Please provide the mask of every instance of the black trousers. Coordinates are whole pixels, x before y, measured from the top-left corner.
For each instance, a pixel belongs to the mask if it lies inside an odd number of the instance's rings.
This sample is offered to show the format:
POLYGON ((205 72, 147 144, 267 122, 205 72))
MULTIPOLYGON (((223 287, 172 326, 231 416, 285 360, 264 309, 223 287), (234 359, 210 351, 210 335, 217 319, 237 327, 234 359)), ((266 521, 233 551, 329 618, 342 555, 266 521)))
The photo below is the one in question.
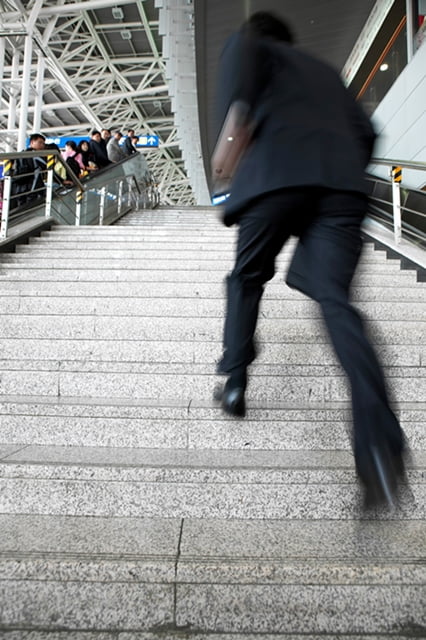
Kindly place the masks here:
POLYGON ((403 432, 389 404, 382 370, 372 346, 366 336, 360 314, 349 302, 349 289, 361 253, 362 243, 360 227, 366 211, 366 198, 360 194, 313 188, 286 189, 268 194, 252 202, 240 215, 235 267, 227 279, 227 310, 224 331, 224 354, 218 370, 228 374, 246 368, 255 358, 254 338, 260 303, 265 283, 275 275, 275 260, 290 235, 298 235, 299 241, 287 277, 287 284, 300 290, 319 303, 330 338, 338 358, 349 379, 352 398, 355 457, 360 460, 367 445, 376 444, 380 446, 384 440, 395 454, 399 454, 404 446, 403 432))

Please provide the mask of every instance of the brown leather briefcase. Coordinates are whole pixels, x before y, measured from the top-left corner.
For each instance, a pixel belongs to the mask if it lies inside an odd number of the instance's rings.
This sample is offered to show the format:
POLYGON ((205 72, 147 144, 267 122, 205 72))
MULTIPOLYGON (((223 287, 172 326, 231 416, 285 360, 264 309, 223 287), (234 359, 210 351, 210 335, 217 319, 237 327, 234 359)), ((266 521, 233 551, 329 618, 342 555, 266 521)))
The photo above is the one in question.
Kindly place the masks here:
POLYGON ((243 102, 234 102, 229 109, 211 159, 212 177, 214 183, 222 183, 231 182, 239 163, 251 140, 253 128, 247 117, 248 108, 243 102))

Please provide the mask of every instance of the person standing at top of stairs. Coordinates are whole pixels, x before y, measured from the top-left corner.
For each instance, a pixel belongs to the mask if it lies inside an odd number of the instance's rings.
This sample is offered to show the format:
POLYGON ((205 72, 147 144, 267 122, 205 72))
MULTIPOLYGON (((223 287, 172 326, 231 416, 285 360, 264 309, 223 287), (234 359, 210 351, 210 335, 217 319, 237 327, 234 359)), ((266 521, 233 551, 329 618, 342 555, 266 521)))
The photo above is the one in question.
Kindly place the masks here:
POLYGON ((213 157, 213 177, 222 178, 224 173, 216 158, 230 158, 226 151, 238 142, 238 128, 249 127, 253 135, 233 175, 231 194, 225 204, 224 225, 239 224, 235 266, 227 281, 227 310, 224 331, 224 354, 217 371, 228 376, 226 383, 215 395, 225 413, 244 417, 248 365, 255 359, 254 336, 264 284, 275 274, 275 259, 290 236, 299 236, 299 241, 287 278, 288 285, 299 289, 319 303, 335 351, 350 381, 352 394, 356 470, 364 488, 366 505, 383 503, 394 507, 399 481, 404 472, 405 436, 389 404, 382 371, 374 351, 365 334, 359 313, 349 304, 349 289, 361 251, 361 224, 366 212, 365 169, 371 156, 375 137, 370 121, 343 85, 337 73, 327 65, 293 47, 291 28, 272 14, 258 11, 226 43, 219 68, 218 99, 219 122, 230 122, 226 117, 235 103, 245 105, 246 121, 237 123, 236 135, 219 135, 217 149, 225 151, 213 157))

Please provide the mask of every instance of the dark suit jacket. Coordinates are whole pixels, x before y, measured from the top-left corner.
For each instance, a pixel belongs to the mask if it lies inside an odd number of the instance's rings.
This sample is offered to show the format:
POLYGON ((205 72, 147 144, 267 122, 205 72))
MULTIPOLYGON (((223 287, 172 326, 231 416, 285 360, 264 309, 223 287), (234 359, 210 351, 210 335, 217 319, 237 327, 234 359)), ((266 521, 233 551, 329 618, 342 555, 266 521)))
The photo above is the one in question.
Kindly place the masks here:
POLYGON ((222 124, 231 103, 236 100, 245 101, 249 106, 255 129, 252 142, 240 164, 232 184, 231 195, 226 204, 225 224, 233 224, 235 215, 251 200, 267 192, 288 187, 317 186, 340 190, 366 192, 364 172, 372 152, 375 136, 371 123, 359 105, 342 83, 338 73, 324 63, 290 45, 267 38, 257 38, 238 32, 229 39, 222 54, 219 68, 218 95, 218 126, 222 124))
POLYGON ((124 145, 123 145, 125 153, 128 155, 131 155, 137 152, 136 148, 133 145, 131 138, 127 136, 124 141, 124 145))
POLYGON ((89 142, 89 148, 93 156, 94 161, 99 169, 103 168, 109 165, 110 161, 107 154, 106 148, 103 142, 98 142, 92 139, 89 142))

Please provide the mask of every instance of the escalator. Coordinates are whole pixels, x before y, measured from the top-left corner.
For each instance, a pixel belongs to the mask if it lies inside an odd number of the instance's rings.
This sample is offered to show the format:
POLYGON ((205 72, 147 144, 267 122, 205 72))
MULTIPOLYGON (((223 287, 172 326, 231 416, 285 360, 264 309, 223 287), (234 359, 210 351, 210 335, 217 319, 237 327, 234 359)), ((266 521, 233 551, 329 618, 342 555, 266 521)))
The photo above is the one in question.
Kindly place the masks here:
MULTIPOLYGON (((54 180, 50 195, 48 185, 28 195, 33 196, 24 205, 16 206, 18 196, 11 195, 8 219, 8 236, 41 222, 47 218, 60 224, 73 225, 109 225, 132 209, 155 208, 159 203, 158 191, 144 156, 138 153, 94 173, 80 182, 76 180, 67 187, 54 180)), ((19 158, 19 153, 13 155, 19 158)), ((12 185, 14 180, 12 172, 12 185)))

